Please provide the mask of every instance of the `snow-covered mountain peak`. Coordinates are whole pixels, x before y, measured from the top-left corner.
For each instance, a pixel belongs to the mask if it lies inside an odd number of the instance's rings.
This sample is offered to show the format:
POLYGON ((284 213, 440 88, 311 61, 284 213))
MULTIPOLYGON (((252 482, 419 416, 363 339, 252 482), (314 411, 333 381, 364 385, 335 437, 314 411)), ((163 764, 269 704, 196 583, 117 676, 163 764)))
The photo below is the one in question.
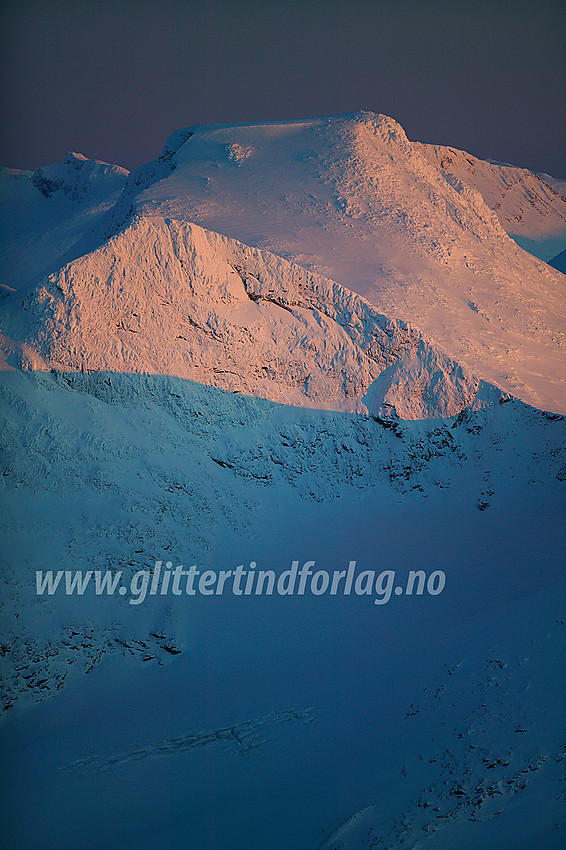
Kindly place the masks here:
POLYGON ((355 132, 366 131, 371 134, 378 140, 388 145, 397 147, 410 156, 412 148, 404 129, 394 118, 381 113, 376 113, 368 111, 360 111, 344 117, 347 121, 347 125, 349 129, 355 132))
MULTIPOLYGON (((508 236, 484 186, 470 180, 467 168, 453 169, 429 147, 409 141, 400 124, 386 115, 362 111, 346 115, 246 124, 189 126, 171 134, 158 158, 127 175, 120 169, 70 153, 61 165, 39 169, 32 177, 38 198, 49 205, 58 197, 69 208, 69 198, 95 200, 95 187, 105 187, 104 202, 109 207, 110 187, 123 186, 123 192, 103 220, 98 214, 93 227, 52 253, 60 264, 91 253, 141 219, 192 224, 287 261, 359 295, 381 316, 417 328, 435 347, 472 374, 533 405, 557 412, 566 411, 565 350, 566 295, 563 276, 521 249, 508 236)), ((17 244, 19 261, 33 255, 35 240, 17 244)), ((140 262, 159 277, 161 268, 150 253, 140 262)), ((14 274, 5 282, 14 289, 14 274)), ((482 170, 475 160, 474 175, 482 170)), ((43 274, 55 269, 42 266, 43 274)))
POLYGON ((404 130, 396 120, 386 115, 368 111, 361 110, 356 112, 339 115, 275 121, 264 121, 260 122, 210 125, 204 124, 190 126, 176 131, 169 136, 160 157, 170 159, 171 155, 179 151, 191 137, 217 138, 221 140, 244 141, 259 144, 267 144, 277 139, 307 135, 314 131, 326 133, 339 132, 357 127, 365 127, 381 137, 383 141, 394 142, 405 145, 408 141, 404 130))
POLYGON ((263 249, 332 280, 367 299, 380 313, 416 326, 469 371, 534 405, 553 410, 566 410, 564 348, 565 296, 562 276, 521 249, 508 237, 494 207, 464 173, 449 171, 432 157, 427 147, 409 141, 400 125, 393 118, 368 111, 337 116, 251 124, 190 126, 171 135, 158 159, 134 171, 107 224, 106 237, 118 232, 136 217, 157 216, 196 224, 255 248, 263 249))
POLYGON ((73 152, 68 152, 65 157, 63 163, 55 164, 38 168, 33 174, 32 179, 33 184, 45 197, 49 198, 55 193, 61 191, 73 201, 78 202, 84 202, 88 197, 104 195, 123 187, 129 172, 126 169, 97 160, 91 160, 79 153, 73 152))
POLYGON ((267 252, 254 249, 190 223, 146 217, 138 219, 96 251, 69 264, 22 298, 17 294, 4 304, 3 326, 10 337, 4 342, 8 366, 24 368, 170 375, 235 392, 302 407, 321 408, 415 419, 456 415, 473 400, 479 382, 406 323, 388 320, 365 300, 337 284, 267 252))
POLYGON ((32 181, 34 185, 46 198, 50 198, 55 192, 61 191, 76 203, 84 202, 88 197, 104 195, 123 187, 129 172, 124 168, 94 159, 89 159, 81 154, 70 151, 62 162, 54 165, 46 165, 33 172, 32 181))
MULTIPOLYGON (((65 262, 77 243, 87 234, 92 233, 119 197, 125 185, 128 173, 124 168, 97 160, 90 159, 79 153, 69 151, 62 162, 41 167, 32 172, 6 168, 0 170, 0 279, 3 286, 19 290, 24 289, 65 262)), ((91 240, 91 248, 100 242, 100 237, 94 236, 91 240)))
POLYGON ((75 168, 79 168, 88 158, 82 154, 74 151, 69 151, 66 155, 64 160, 64 164, 69 165, 74 165, 75 168))

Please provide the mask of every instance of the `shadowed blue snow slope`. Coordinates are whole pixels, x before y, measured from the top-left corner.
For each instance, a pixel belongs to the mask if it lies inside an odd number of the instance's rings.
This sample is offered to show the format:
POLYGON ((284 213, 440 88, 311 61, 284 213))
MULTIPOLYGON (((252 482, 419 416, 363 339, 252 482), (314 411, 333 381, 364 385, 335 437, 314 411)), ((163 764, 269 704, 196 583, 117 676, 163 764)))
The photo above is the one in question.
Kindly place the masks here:
POLYGON ((270 850, 376 846, 450 847, 463 834, 469 846, 515 848, 528 838, 557 847, 564 815, 559 786, 564 744, 560 685, 563 639, 564 419, 496 395, 450 419, 407 422, 287 407, 167 376, 10 372, 2 373, 4 525, 10 541, 5 553, 4 682, 3 788, 5 841, 17 848, 134 848, 270 850), (273 570, 278 579, 295 560, 321 570, 394 571, 394 587, 407 588, 409 570, 443 571, 447 583, 440 594, 395 592, 381 605, 376 592, 281 594, 235 595, 228 582, 222 595, 157 594, 131 605, 132 594, 36 595, 35 570, 122 570, 128 581, 139 570, 153 570, 157 559, 204 570, 273 570))
MULTIPOLYGON (((89 159, 78 153, 69 152, 63 162, 38 168, 35 172, 25 172, 4 168, 0 168, 0 292, 13 289, 21 290, 34 283, 43 275, 60 268, 65 255, 77 256, 75 246, 95 230, 119 196, 124 186, 128 173, 125 169, 96 160, 89 159)), ((90 235, 87 239, 90 251, 100 240, 100 235, 90 235)))
POLYGON ((562 273, 566 274, 566 249, 565 249, 552 259, 548 261, 551 266, 562 273))

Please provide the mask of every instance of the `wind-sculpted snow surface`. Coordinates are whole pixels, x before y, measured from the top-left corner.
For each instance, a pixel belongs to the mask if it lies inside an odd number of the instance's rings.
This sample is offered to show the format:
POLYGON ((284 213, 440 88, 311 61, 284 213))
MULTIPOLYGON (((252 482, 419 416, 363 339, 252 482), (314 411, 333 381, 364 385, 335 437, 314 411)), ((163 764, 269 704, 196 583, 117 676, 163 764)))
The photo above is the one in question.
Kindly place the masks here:
POLYGON ((551 230, 563 228, 564 200, 533 175, 521 177, 520 201, 515 204, 515 192, 507 193, 502 222, 494 209, 502 180, 515 179, 517 170, 506 177, 503 169, 476 186, 466 171, 451 174, 427 147, 410 142, 399 124, 387 116, 364 112, 351 115, 267 124, 189 127, 172 135, 159 159, 134 171, 107 223, 107 236, 136 215, 158 215, 194 223, 280 256, 333 280, 366 298, 378 311, 392 319, 409 321, 467 370, 534 405, 566 413, 565 353, 566 294, 562 275, 519 248, 503 229, 522 203, 533 209, 535 187, 542 200, 521 232, 521 238, 544 236, 548 211, 551 230), (489 190, 487 199, 480 194, 485 185, 489 190))
POLYGON ((123 190, 128 173, 125 169, 95 160, 91 160, 78 153, 67 153, 64 162, 39 168, 34 173, 0 169, 0 294, 14 290, 24 290, 47 273, 58 269, 68 255, 77 256, 76 245, 86 239, 90 251, 99 244, 101 236, 96 230, 123 190))
POLYGON ((4 302, 4 326, 12 340, 22 340, 25 347, 7 361, 67 370, 127 372, 174 375, 229 390, 291 404, 360 412, 395 413, 407 419, 454 415, 471 402, 479 382, 424 339, 420 333, 403 322, 385 319, 367 302, 342 287, 264 251, 260 251, 188 223, 145 218, 135 222, 92 253, 73 262, 24 297, 14 296, 4 302))
POLYGON ((554 181, 546 175, 537 175, 526 169, 500 163, 482 161, 464 151, 445 146, 415 144, 427 158, 449 175, 479 192, 489 208, 496 213, 503 228, 521 247, 543 260, 548 261, 566 248, 566 198, 563 193, 565 187, 558 181, 554 181))
POLYGON ((234 749, 239 755, 246 755, 262 745, 257 736, 263 732, 262 728, 268 724, 294 722, 308 723, 314 720, 309 710, 288 709, 268 716, 241 722, 232 726, 203 732, 190 732, 178 738, 154 742, 145 748, 109 756, 97 756, 75 762, 67 767, 68 770, 80 772, 102 772, 147 759, 176 756, 194 748, 209 746, 220 746, 226 749, 234 749))
MULTIPOLYGON (((186 128, 171 135, 159 159, 130 174, 71 154, 63 164, 28 173, 2 172, 0 188, 12 212, 4 237, 3 368, 0 372, 2 532, 0 675, 2 690, 3 839, 20 850, 197 848, 201 850, 365 850, 560 847, 564 845, 564 617, 565 509, 564 276, 516 246, 503 228, 534 187, 530 177, 480 163, 471 176, 457 151, 451 172, 437 150, 417 145, 387 116, 362 114, 273 124, 186 128), (289 587, 299 567, 306 584, 289 587), (503 191, 499 220, 494 200, 503 191)), ((561 202, 542 191, 524 227, 555 225, 561 202)))

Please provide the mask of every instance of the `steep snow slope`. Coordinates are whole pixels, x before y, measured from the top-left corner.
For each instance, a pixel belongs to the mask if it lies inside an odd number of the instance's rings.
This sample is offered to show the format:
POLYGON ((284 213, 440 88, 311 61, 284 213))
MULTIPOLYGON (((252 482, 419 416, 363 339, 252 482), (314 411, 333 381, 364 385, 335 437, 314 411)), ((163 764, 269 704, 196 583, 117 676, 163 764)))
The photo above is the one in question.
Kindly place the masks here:
POLYGON ((566 248, 566 199, 560 189, 563 185, 562 181, 547 182, 551 179, 546 175, 537 175, 528 170, 505 164, 479 160, 466 152, 449 147, 420 144, 419 148, 432 162, 448 174, 479 192, 491 210, 496 213, 505 231, 523 248, 546 262, 566 248))
POLYGON ((71 263, 25 296, 13 295, 0 306, 4 330, 12 341, 5 344, 8 365, 75 370, 132 372, 185 377, 210 385, 286 403, 361 412, 392 413, 408 418, 455 415, 472 400, 479 383, 404 322, 388 320, 361 298, 338 285, 264 251, 260 251, 188 223, 145 217, 125 229, 96 251, 71 263))
POLYGON ((362 113, 340 118, 240 127, 194 128, 173 134, 159 159, 131 175, 113 209, 107 205, 123 175, 110 171, 108 193, 94 189, 105 174, 75 155, 61 168, 7 175, 15 209, 31 211, 28 230, 13 222, 15 245, 28 246, 44 228, 46 241, 26 267, 9 266, 19 290, 1 301, 5 362, 0 377, 2 530, 1 613, 3 838, 19 850, 101 849, 338 850, 475 847, 558 849, 564 842, 564 597, 565 419, 508 395, 510 388, 546 408, 562 409, 563 278, 513 244, 478 192, 434 164, 390 118, 362 113), (357 567, 394 577, 383 605, 357 585, 350 594, 249 594, 150 594, 141 603, 131 581, 158 561, 212 570, 271 569, 280 578, 295 560, 329 571, 357 567), (123 593, 36 593, 36 570, 123 571, 123 593), (405 592, 410 570, 445 573, 446 585, 440 594, 405 592))
POLYGON ((398 847, 403 836, 449 847, 459 833, 483 845, 515 850, 526 832, 517 807, 553 849, 563 839, 563 803, 559 798, 563 734, 560 682, 564 487, 564 420, 485 391, 484 406, 444 421, 395 423, 357 415, 285 407, 175 378, 121 374, 9 371, 1 374, 4 561, 2 592, 3 759, 4 839, 22 850, 80 847, 167 848, 309 850, 318 847, 398 847), (216 571, 251 562, 280 574, 297 558, 327 570, 344 569, 353 558, 360 569, 393 569, 400 587, 411 569, 444 570, 447 588, 438 596, 393 596, 382 606, 363 596, 153 596, 134 606, 126 596, 35 595, 35 570, 123 570, 126 578, 165 559, 216 571))
POLYGON ((566 179, 562 178, 562 179, 553 177, 546 173, 542 172, 537 175, 543 180, 557 192, 564 197, 566 197, 566 179))
POLYGON ((553 258, 549 262, 550 265, 555 268, 562 273, 566 274, 566 249, 553 258))
POLYGON ((111 235, 134 215, 156 215, 193 222, 300 264, 341 284, 361 295, 387 317, 411 322, 469 370, 533 404, 555 410, 566 410, 564 331, 566 312, 564 277, 518 247, 506 233, 479 193, 434 164, 419 146, 408 141, 401 127, 394 120, 368 112, 348 116, 271 124, 187 128, 172 135, 158 160, 132 173, 105 231, 111 235))
POLYGON ((4 168, 0 172, 0 284, 8 290, 24 288, 55 267, 64 255, 87 233, 94 229, 115 202, 124 186, 128 173, 125 169, 95 160, 90 160, 77 153, 68 153, 62 163, 39 168, 34 172, 22 172, 4 168))

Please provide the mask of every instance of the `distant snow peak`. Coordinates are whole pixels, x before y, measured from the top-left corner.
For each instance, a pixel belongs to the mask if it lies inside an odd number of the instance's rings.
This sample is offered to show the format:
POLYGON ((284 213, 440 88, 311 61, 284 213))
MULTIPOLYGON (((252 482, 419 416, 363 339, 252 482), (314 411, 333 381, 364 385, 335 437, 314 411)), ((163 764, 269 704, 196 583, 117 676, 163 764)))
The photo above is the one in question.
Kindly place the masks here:
POLYGON ((88 161, 88 158, 82 154, 77 152, 69 151, 66 155, 64 161, 64 165, 71 165, 77 169, 81 168, 84 163, 88 161))
POLYGON ((89 195, 102 193, 106 194, 124 185, 128 174, 126 170, 120 167, 96 160, 91 160, 79 153, 73 152, 67 152, 63 163, 40 167, 32 174, 32 181, 34 185, 45 197, 50 198, 57 192, 61 191, 73 201, 78 202, 84 201, 89 195))
POLYGON ((497 216, 504 230, 525 250, 546 261, 550 259, 566 247, 566 199, 563 194, 564 182, 542 174, 535 174, 526 169, 490 160, 482 161, 463 151, 451 147, 414 143, 416 147, 432 162, 440 167, 451 184, 456 187, 464 185, 481 196, 482 200, 497 216))
POLYGON ((4 166, 0 166, 0 184, 14 181, 26 180, 32 176, 33 172, 26 170, 9 168, 4 166))

